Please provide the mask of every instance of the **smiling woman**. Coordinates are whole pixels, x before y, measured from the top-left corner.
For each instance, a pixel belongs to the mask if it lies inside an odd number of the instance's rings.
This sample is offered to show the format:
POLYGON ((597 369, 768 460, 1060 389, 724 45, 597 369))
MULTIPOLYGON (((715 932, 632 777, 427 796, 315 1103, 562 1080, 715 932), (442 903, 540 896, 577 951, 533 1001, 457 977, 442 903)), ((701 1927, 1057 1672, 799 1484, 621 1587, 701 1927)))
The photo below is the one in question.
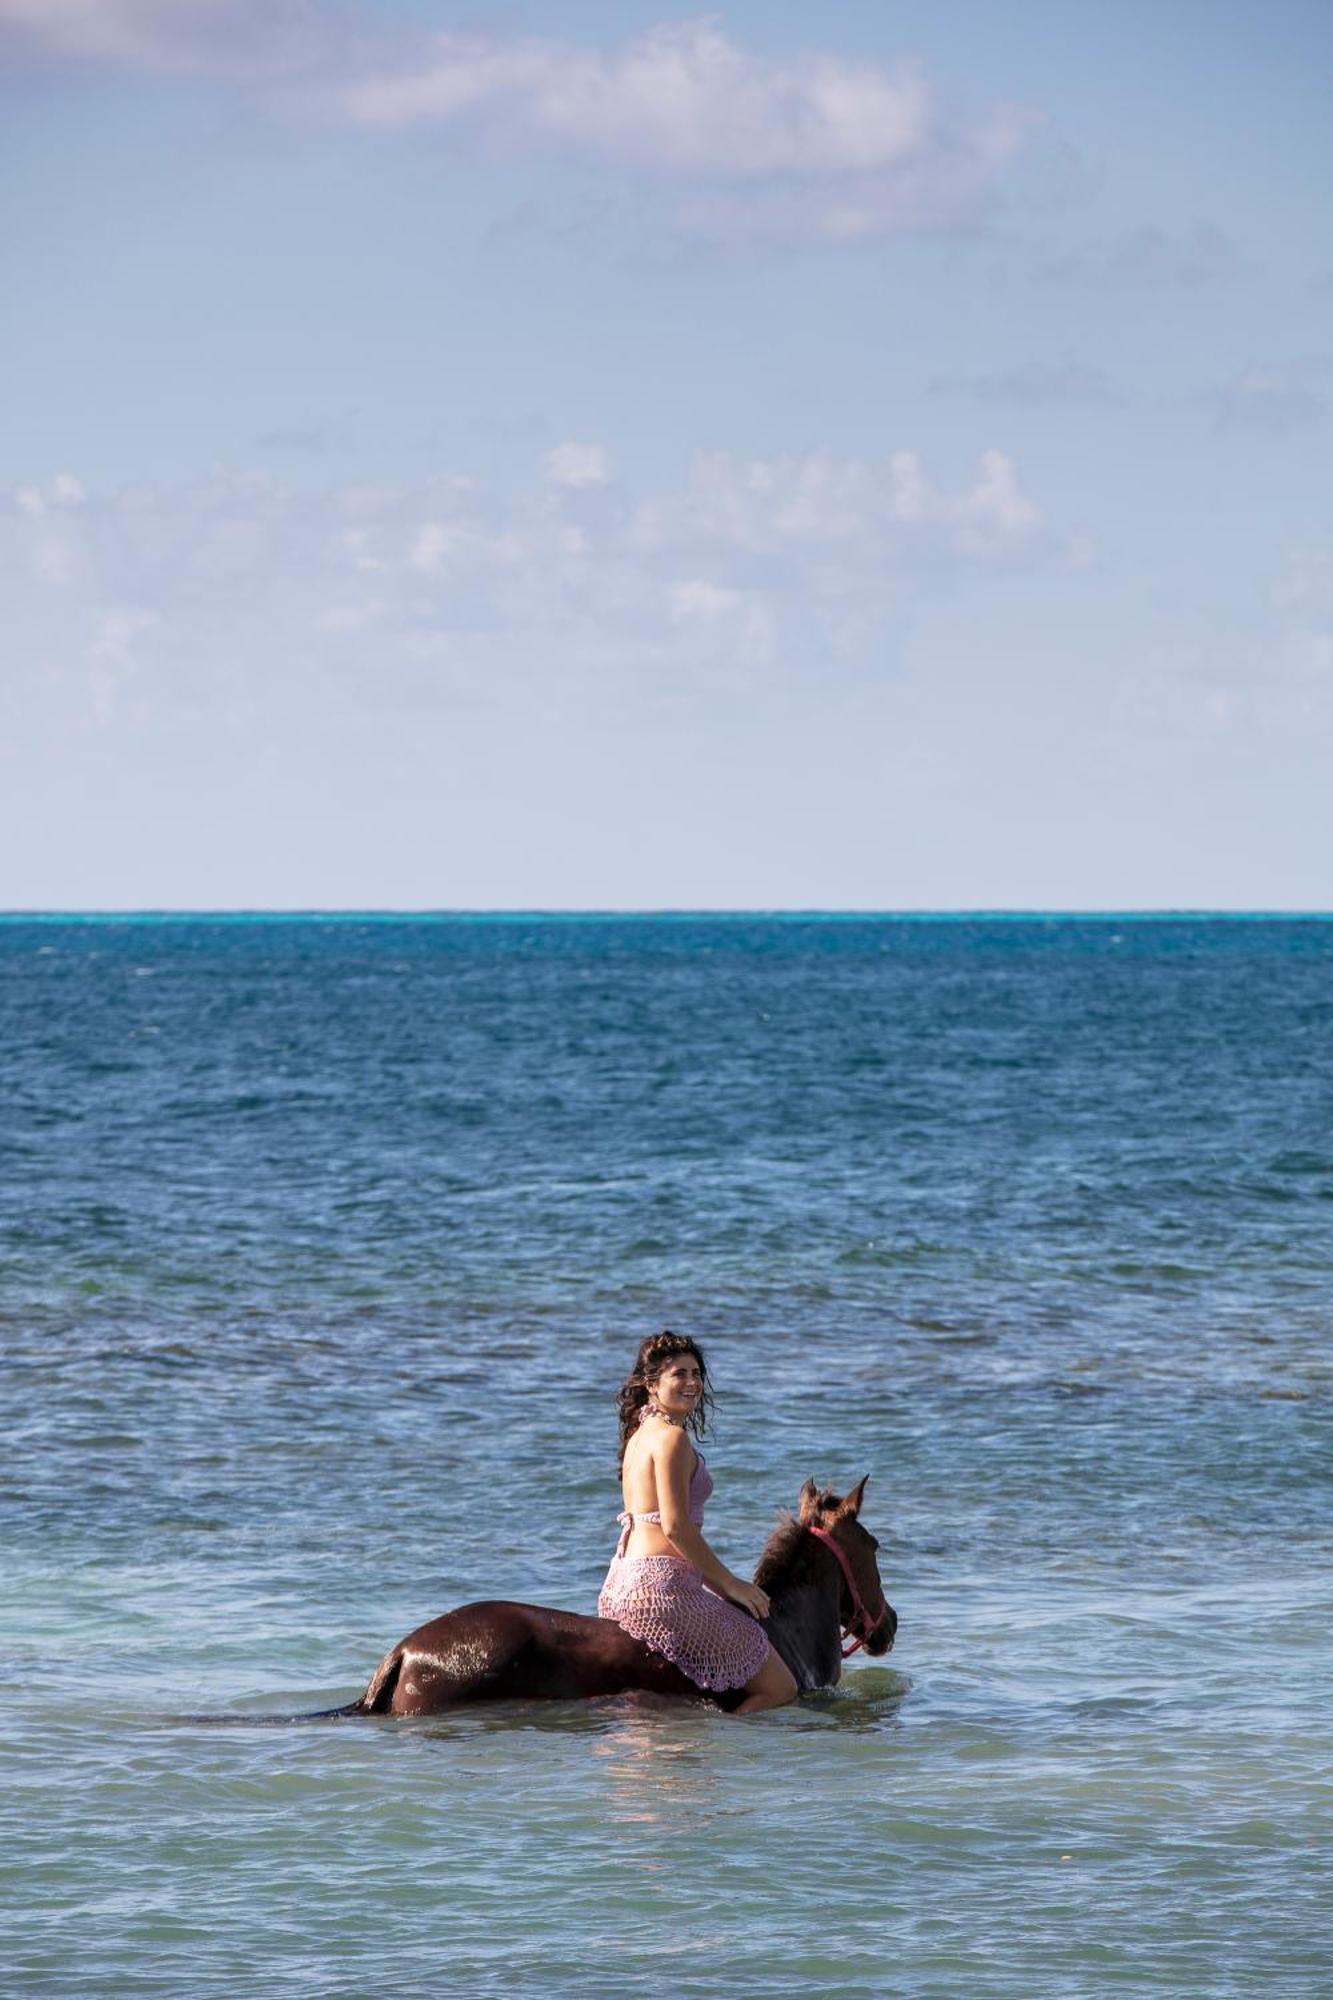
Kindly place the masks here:
POLYGON ((766 1591, 732 1573, 709 1546, 702 1533, 703 1509, 712 1489, 711 1476, 687 1433, 702 1434, 709 1397, 706 1365, 701 1349, 689 1338, 666 1331, 642 1342, 633 1369, 619 1392, 621 1466, 624 1509, 619 1517, 622 1533, 598 1602, 598 1611, 673 1664, 702 1690, 744 1689, 737 1713, 753 1712, 792 1701, 797 1684, 758 1623, 771 1609, 766 1591))

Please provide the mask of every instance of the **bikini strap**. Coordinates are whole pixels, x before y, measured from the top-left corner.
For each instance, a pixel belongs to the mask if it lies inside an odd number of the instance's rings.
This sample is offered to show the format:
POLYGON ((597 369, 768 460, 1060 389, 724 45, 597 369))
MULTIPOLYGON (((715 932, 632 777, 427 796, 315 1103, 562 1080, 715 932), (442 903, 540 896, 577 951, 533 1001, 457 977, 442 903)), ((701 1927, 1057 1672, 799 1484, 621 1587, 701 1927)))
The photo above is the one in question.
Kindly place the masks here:
POLYGON ((624 1555, 632 1529, 637 1522, 661 1523, 661 1514, 659 1510, 637 1513, 623 1510, 616 1518, 622 1530, 616 1553, 619 1557, 624 1555))

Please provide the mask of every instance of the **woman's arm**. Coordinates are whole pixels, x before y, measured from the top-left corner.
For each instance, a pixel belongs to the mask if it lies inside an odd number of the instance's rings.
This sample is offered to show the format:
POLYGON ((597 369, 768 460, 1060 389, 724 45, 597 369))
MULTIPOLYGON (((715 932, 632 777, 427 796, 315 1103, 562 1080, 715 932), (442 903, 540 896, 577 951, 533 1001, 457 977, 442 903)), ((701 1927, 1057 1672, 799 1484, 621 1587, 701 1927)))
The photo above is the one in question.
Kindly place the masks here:
POLYGON ((688 1513, 688 1493, 694 1455, 684 1431, 665 1428, 651 1446, 662 1530, 675 1549, 701 1571, 708 1585, 758 1619, 767 1616, 770 1602, 765 1591, 733 1574, 712 1550, 688 1513))

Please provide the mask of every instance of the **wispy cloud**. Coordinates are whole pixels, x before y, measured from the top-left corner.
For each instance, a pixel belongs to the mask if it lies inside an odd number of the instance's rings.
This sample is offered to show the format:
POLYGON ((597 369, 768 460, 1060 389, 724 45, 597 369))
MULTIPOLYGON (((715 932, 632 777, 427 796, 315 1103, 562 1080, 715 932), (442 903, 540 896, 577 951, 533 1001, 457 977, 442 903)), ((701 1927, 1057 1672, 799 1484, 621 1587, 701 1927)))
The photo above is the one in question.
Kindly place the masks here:
POLYGON ((544 463, 545 475, 550 485, 578 490, 605 485, 610 480, 610 464, 607 452, 601 445, 571 441, 561 442, 547 454, 544 463))
POLYGON ((1248 368, 1205 394, 1202 399, 1211 410, 1218 430, 1258 430, 1282 434, 1309 430, 1323 423, 1328 413, 1328 400, 1322 384, 1331 373, 1327 361, 1312 361, 1275 368, 1248 368))
POLYGON ((1124 395, 1109 373, 1069 358, 1059 362, 1032 361, 970 375, 935 376, 928 385, 933 394, 967 397, 986 404, 1027 409, 1059 407, 1113 408, 1124 403, 1124 395))
POLYGON ((848 459, 821 450, 773 459, 742 460, 724 452, 697 453, 684 489, 644 500, 637 509, 630 533, 637 545, 647 549, 712 549, 787 560, 835 551, 878 565, 890 561, 1019 561, 1054 554, 1040 510, 1023 491, 1014 460, 996 449, 983 453, 974 483, 952 493, 932 482, 917 451, 903 449, 882 460, 848 459))
POLYGON ((192 680, 194 711, 209 703, 208 687, 278 689, 286 675, 320 670, 351 690, 373 640, 375 685, 435 660, 487 687, 497 666, 619 673, 629 661, 685 671, 803 671, 812 657, 864 670, 883 657, 884 632, 914 594, 945 571, 961 582, 1013 567, 1069 566, 1080 552, 1046 520, 1006 454, 985 452, 970 480, 948 488, 908 448, 879 459, 851 459, 826 451, 766 459, 700 452, 677 485, 636 494, 603 478, 611 462, 605 445, 585 439, 539 465, 524 490, 502 496, 460 473, 413 485, 287 486, 267 476, 214 476, 190 486, 87 493, 72 475, 11 497, 2 526, 36 564, 43 599, 62 593, 96 634, 83 665, 92 713, 104 719, 132 674, 136 702, 171 712, 192 680), (78 562, 44 566, 38 554, 54 518, 78 524, 78 562), (152 683, 150 640, 160 627, 172 633, 172 674, 152 683))
POLYGON ((92 717, 103 724, 111 719, 125 687, 142 664, 138 649, 140 641, 163 622, 157 612, 138 606, 113 604, 98 615, 94 636, 87 650, 89 695, 92 717))
POLYGON ((77 575, 82 553, 83 533, 81 515, 88 495, 82 481, 74 475, 64 471, 42 485, 25 485, 14 492, 10 505, 14 515, 31 526, 25 549, 29 571, 42 583, 60 586, 71 584, 77 575))
POLYGON ((1040 275, 1051 281, 1101 285, 1142 291, 1201 290, 1232 284, 1244 274, 1249 266, 1227 234, 1211 222, 1199 220, 1186 230, 1174 231, 1148 224, 1129 229, 1102 243, 1090 245, 1044 264, 1040 275))
POLYGON ((1277 610, 1320 622, 1333 631, 1333 542, 1296 544, 1287 553, 1282 568, 1270 587, 1270 601, 1277 610))
POLYGON ((764 663, 772 657, 775 641, 774 610, 760 593, 729 588, 700 577, 688 577, 671 585, 668 594, 669 616, 672 624, 704 632, 711 643, 718 643, 736 654, 742 664, 764 663))

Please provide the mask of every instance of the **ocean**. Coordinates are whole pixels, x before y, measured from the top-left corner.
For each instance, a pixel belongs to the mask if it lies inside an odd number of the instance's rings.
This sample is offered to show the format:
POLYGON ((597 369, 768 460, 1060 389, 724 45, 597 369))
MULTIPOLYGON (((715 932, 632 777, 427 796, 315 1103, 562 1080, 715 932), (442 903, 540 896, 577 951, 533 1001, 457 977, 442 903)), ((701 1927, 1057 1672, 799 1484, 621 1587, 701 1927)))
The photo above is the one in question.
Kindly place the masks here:
POLYGON ((0 922, 0 1613, 3 1872, 0 1989, 7 1995, 620 1996, 1304 1996, 1328 1993, 1333 1465, 1333 920, 1288 918, 456 917, 10 918, 0 922), (494 1707, 423 1721, 266 1722, 350 1699, 394 1640, 451 1604, 498 1595, 591 1610, 616 1536, 614 1392, 642 1335, 665 1325, 700 1339, 717 1389, 709 1539, 743 1571, 807 1475, 843 1487, 869 1473, 865 1511, 901 1632, 885 1660, 852 1660, 839 1690, 753 1720, 644 1699, 494 1707))

